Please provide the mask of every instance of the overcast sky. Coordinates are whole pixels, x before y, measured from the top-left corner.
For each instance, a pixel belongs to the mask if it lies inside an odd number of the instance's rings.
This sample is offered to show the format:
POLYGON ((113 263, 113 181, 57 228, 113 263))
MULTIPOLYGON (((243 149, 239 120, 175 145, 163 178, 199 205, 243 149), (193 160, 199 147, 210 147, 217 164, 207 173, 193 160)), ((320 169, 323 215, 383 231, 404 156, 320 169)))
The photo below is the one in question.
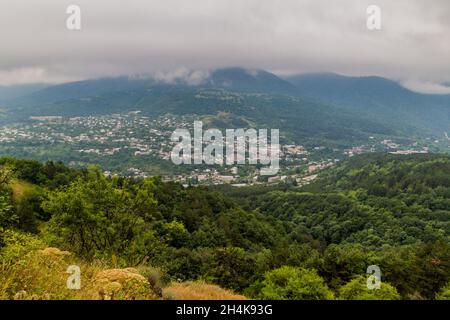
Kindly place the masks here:
POLYGON ((0 0, 0 85, 37 82, 54 83, 96 77, 127 74, 172 73, 178 70, 203 70, 231 66, 265 69, 281 75, 311 72, 334 72, 351 75, 379 75, 399 80, 410 88, 430 92, 450 92, 450 88, 438 85, 444 82, 450 83, 450 0, 444 0, 241 0, 38 0, 0 0), (66 8, 71 4, 79 5, 82 11, 82 31, 69 31, 66 27, 66 8), (366 28, 366 9, 371 4, 377 4, 382 9, 382 30, 371 31, 366 28))

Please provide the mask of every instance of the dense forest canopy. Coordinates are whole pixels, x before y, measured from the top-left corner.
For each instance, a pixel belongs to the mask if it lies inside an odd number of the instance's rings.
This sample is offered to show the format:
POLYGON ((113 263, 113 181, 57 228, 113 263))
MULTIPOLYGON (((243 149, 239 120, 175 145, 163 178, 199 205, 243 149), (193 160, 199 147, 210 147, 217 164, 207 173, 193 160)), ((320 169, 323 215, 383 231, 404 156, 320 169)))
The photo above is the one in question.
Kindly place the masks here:
MULTIPOLYGON (((237 189, 230 188, 185 187, 173 182, 166 183, 157 178, 134 179, 121 177, 106 177, 95 167, 84 170, 71 169, 59 162, 40 163, 35 161, 11 158, 0 158, 0 258, 5 266, 1 276, 8 279, 8 258, 13 248, 19 257, 35 241, 72 252, 88 263, 96 261, 113 261, 116 266, 150 266, 160 269, 168 281, 203 280, 240 293, 251 298, 274 299, 431 299, 448 297, 450 274, 450 157, 439 155, 396 156, 375 154, 355 157, 323 173, 317 183, 301 188, 284 184, 274 187, 259 186, 237 189), (383 290, 378 291, 367 290, 365 282, 368 265, 378 265, 382 271, 383 290), (17 241, 26 236, 35 240, 17 241)), ((4 285, 0 293, 3 298, 13 295, 13 288, 4 285)))

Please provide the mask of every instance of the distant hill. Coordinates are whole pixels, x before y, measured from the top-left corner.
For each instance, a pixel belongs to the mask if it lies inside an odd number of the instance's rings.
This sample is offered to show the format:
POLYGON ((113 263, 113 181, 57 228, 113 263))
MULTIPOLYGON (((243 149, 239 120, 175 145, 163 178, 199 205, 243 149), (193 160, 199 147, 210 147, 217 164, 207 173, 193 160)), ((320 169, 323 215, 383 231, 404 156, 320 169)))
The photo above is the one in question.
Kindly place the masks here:
POLYGON ((295 86, 273 74, 263 70, 249 70, 241 68, 227 68, 225 69, 214 70, 206 81, 207 85, 220 88, 237 91, 258 92, 285 94, 289 94, 295 92, 295 86))
MULTIPOLYGON (((447 198, 449 195, 447 191, 450 186, 450 159, 448 155, 436 154, 396 155, 375 153, 355 156, 345 161, 336 167, 321 173, 320 178, 311 184, 302 188, 306 191, 323 192, 345 192, 351 190, 365 189, 369 195, 380 197, 395 198, 407 194, 421 195, 434 199, 431 201, 423 200, 422 204, 431 205, 433 201, 439 202, 441 197, 447 198)), ((433 209, 439 209, 439 205, 433 204, 433 209)))
POLYGON ((119 77, 80 81, 48 87, 10 100, 2 106, 1 123, 25 120, 32 116, 43 115, 81 116, 98 115, 140 110, 149 115, 174 114, 195 114, 208 117, 212 124, 235 125, 254 124, 258 126, 284 128, 288 135, 295 140, 307 137, 319 140, 324 138, 336 141, 348 140, 347 144, 366 139, 368 135, 376 134, 395 135, 410 137, 442 137, 445 131, 450 131, 450 95, 421 94, 409 90, 394 81, 378 77, 349 77, 333 74, 315 74, 291 76, 285 79, 263 70, 247 70, 240 67, 214 70, 200 84, 190 85, 182 80, 169 83, 150 78, 119 77), (220 113, 228 114, 228 120, 213 118, 220 113))
POLYGON ((427 134, 431 133, 440 135, 450 129, 450 95, 437 95, 416 93, 405 88, 395 81, 379 77, 351 77, 325 73, 323 74, 311 74, 291 76, 286 79, 297 87, 297 94, 326 104, 332 105, 362 116, 367 116, 376 121, 381 121, 386 124, 407 130, 411 132, 427 134))
POLYGON ((347 146, 367 140, 371 134, 397 134, 395 131, 381 124, 326 105, 315 103, 293 96, 230 91, 226 90, 200 87, 161 85, 155 85, 147 88, 137 88, 127 91, 116 91, 90 97, 74 98, 47 104, 19 107, 15 108, 14 115, 18 120, 26 120, 29 116, 40 115, 81 116, 121 113, 139 110, 145 115, 154 117, 167 114, 182 115, 196 115, 211 127, 227 128, 251 127, 262 128, 279 128, 287 141, 296 142, 314 141, 319 144, 328 142, 334 145, 347 146))
POLYGON ((43 89, 44 88, 48 86, 47 84, 26 84, 22 85, 0 86, 0 103, 21 97, 43 89))
POLYGON ((18 97, 9 104, 15 107, 25 107, 40 106, 67 100, 80 98, 95 97, 108 93, 117 92, 125 92, 131 90, 141 89, 154 83, 154 80, 148 79, 131 78, 126 76, 121 77, 95 79, 66 83, 47 87, 18 97))
MULTIPOLYGON (((273 93, 281 94, 294 93, 296 88, 293 85, 271 73, 261 70, 249 70, 241 68, 228 68, 224 69, 219 69, 214 71, 197 86, 190 85, 181 79, 168 83, 150 77, 130 77, 126 76, 110 78, 105 78, 86 80, 61 84, 47 87, 41 90, 23 91, 20 95, 20 92, 14 96, 15 100, 9 103, 13 106, 18 106, 22 107, 31 106, 40 106, 67 100, 80 98, 101 96, 107 94, 123 92, 125 94, 132 91, 138 91, 156 87, 163 87, 168 86, 181 88, 188 87, 223 88, 231 91, 250 92, 273 93)), ((3 89, 0 86, 0 95, 3 89)))

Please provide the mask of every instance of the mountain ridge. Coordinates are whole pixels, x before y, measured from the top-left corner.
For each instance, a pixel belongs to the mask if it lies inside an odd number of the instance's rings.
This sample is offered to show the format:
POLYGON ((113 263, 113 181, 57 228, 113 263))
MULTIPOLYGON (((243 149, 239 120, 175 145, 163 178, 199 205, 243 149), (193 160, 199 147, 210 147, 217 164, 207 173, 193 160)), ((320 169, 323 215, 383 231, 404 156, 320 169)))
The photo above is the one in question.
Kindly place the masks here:
MULTIPOLYGON (((286 96, 293 100, 300 98, 304 102, 303 107, 294 112, 314 113, 318 105, 329 105, 328 114, 335 116, 340 113, 353 115, 353 121, 342 128, 359 125, 356 120, 370 121, 372 125, 378 123, 379 128, 390 127, 391 131, 400 131, 407 135, 418 136, 440 136, 445 132, 450 131, 450 95, 421 94, 405 88, 396 81, 376 76, 352 77, 330 73, 308 74, 298 75, 282 78, 263 70, 234 67, 214 70, 197 84, 190 84, 181 77, 170 83, 150 77, 121 77, 86 80, 51 86, 24 96, 9 101, 4 108, 7 112, 0 115, 2 123, 22 120, 34 115, 70 115, 107 114, 141 107, 150 111, 156 107, 162 113, 167 106, 167 111, 184 114, 187 109, 196 114, 197 108, 214 114, 221 111, 236 112, 240 115, 238 100, 219 101, 209 100, 210 106, 201 105, 207 100, 199 100, 185 93, 195 94, 203 90, 223 90, 229 93, 254 94, 273 96, 286 96), (179 99, 182 95, 191 105, 179 99)), ((256 98, 251 103, 266 105, 261 95, 260 100, 256 98)), ((281 111, 274 106, 264 111, 275 113, 281 111)), ((283 99, 277 99, 278 103, 284 104, 283 99)), ((328 118, 323 112, 322 119, 328 118)))

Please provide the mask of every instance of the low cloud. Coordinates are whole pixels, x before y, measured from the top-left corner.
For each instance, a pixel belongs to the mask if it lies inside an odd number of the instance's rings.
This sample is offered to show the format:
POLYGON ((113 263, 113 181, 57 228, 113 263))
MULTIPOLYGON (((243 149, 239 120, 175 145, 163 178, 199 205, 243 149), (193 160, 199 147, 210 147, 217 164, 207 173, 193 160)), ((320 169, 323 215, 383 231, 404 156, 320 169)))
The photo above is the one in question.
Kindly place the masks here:
POLYGON ((77 79, 61 75, 57 76, 53 75, 49 75, 44 68, 36 67, 32 68, 20 68, 8 70, 0 70, 0 85, 7 86, 12 85, 16 85, 34 83, 46 83, 53 84, 77 80, 77 79))
POLYGON ((74 2, 70 0, 41 0, 34 4, 26 0, 5 0, 0 2, 0 83, 7 84, 33 82, 61 82, 69 80, 133 74, 157 74, 163 81, 176 81, 177 77, 192 83, 202 81, 204 73, 188 70, 208 70, 230 66, 242 66, 249 69, 264 69, 280 74, 288 74, 325 71, 351 75, 376 75, 406 81, 418 78, 429 84, 450 81, 450 0, 433 0, 432 5, 422 0, 377 0, 376 4, 381 8, 382 30, 372 32, 366 28, 367 6, 374 4, 372 0, 169 0, 126 0, 76 0, 82 12, 82 30, 70 32, 66 27, 66 8, 74 2))
POLYGON ((411 89, 410 90, 422 93, 439 94, 450 94, 450 86, 443 84, 417 80, 409 80, 402 82, 402 84, 405 88, 411 89))
POLYGON ((155 72, 152 76, 154 79, 161 82, 173 84, 178 83, 182 83, 190 85, 199 85, 205 82, 210 74, 210 72, 205 70, 190 70, 186 68, 181 68, 171 71, 161 71, 155 72))

